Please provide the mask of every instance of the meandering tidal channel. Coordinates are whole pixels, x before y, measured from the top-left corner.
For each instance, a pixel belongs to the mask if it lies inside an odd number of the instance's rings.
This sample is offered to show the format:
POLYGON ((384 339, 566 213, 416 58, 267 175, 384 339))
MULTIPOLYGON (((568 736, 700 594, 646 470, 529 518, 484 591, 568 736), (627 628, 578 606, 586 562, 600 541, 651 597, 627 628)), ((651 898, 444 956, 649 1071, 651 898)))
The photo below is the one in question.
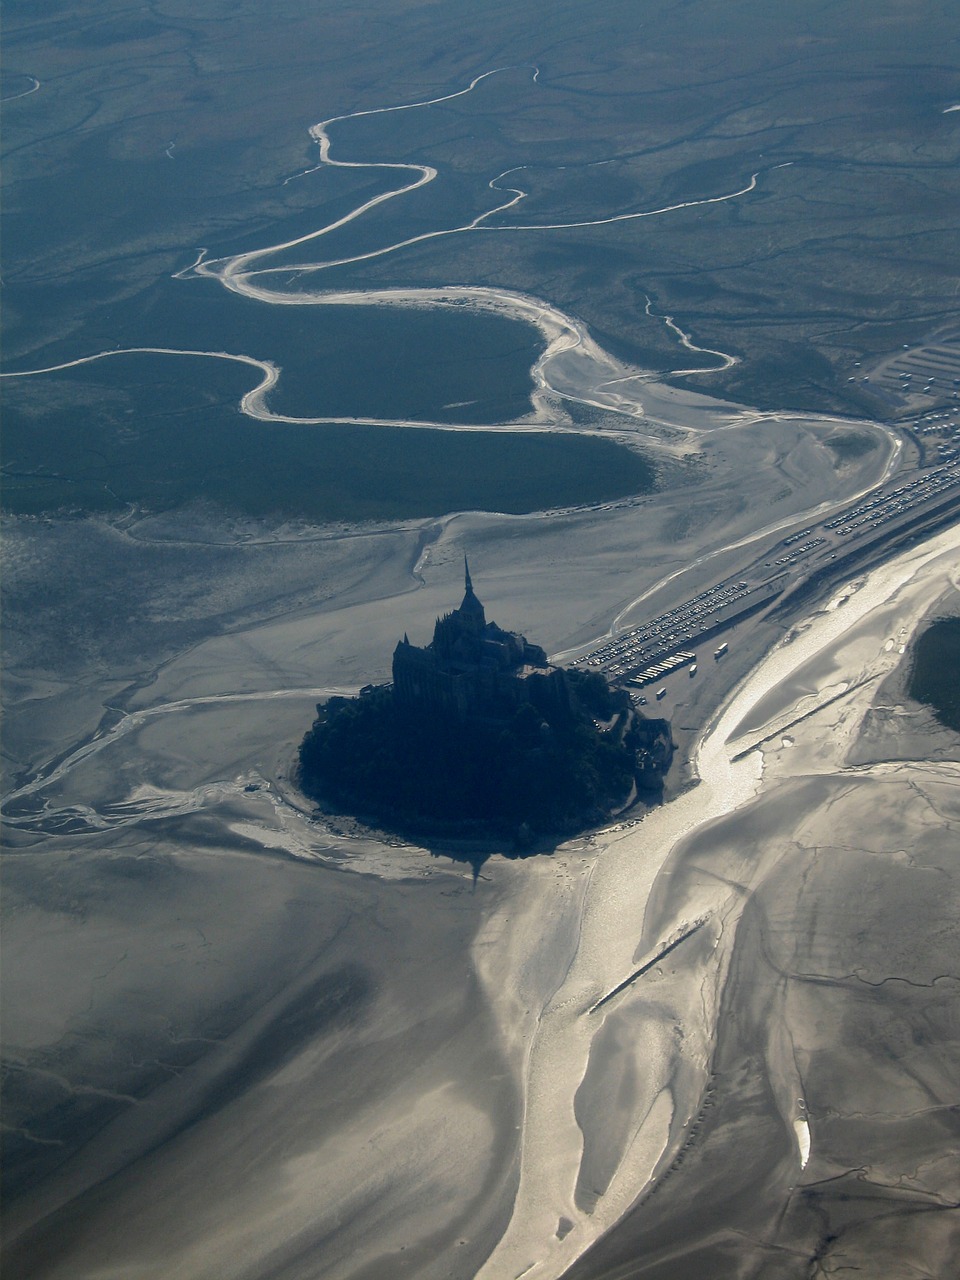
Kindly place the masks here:
MULTIPOLYGON (((408 180, 380 192, 329 223, 294 238, 225 258, 210 258, 205 248, 177 277, 214 280, 230 292, 271 306, 463 309, 476 313, 491 313, 531 325, 540 335, 544 350, 533 368, 532 412, 509 424, 512 430, 543 430, 558 425, 558 400, 570 401, 640 419, 646 413, 636 390, 653 376, 627 367, 603 352, 579 321, 544 301, 506 289, 463 285, 409 289, 308 288, 305 283, 314 275, 393 254, 437 238, 480 233, 500 234, 547 233, 581 227, 594 227, 667 216, 678 211, 747 197, 757 188, 760 174, 755 172, 744 185, 732 191, 603 218, 534 223, 504 221, 502 216, 518 208, 528 193, 518 186, 503 189, 499 183, 518 170, 509 170, 489 180, 490 189, 510 196, 467 222, 388 243, 364 253, 272 266, 270 260, 322 242, 387 202, 401 199, 439 179, 434 166, 402 162, 345 160, 332 156, 331 129, 348 121, 426 109, 472 93, 481 83, 506 69, 499 69, 478 75, 465 89, 419 102, 358 111, 328 118, 310 129, 319 150, 319 163, 295 177, 304 178, 328 168, 409 175, 408 180)), ((276 362, 245 353, 153 345, 108 349, 40 368, 7 372, 4 376, 19 378, 55 373, 121 355, 148 355, 226 360, 253 367, 262 374, 258 384, 243 395, 239 407, 244 414, 264 423, 311 424, 330 423, 428 427, 445 430, 483 430, 494 424, 320 413, 315 415, 283 413, 269 406, 282 373, 276 362)), ((686 375, 729 367, 735 360, 731 355, 699 348, 669 315, 663 319, 689 351, 714 358, 701 368, 675 370, 686 375)))
MULTIPOLYGON (((314 700, 335 686, 331 654, 388 634, 412 573, 432 604, 423 569, 450 550, 453 516, 401 543, 389 587, 366 583, 380 548, 344 570, 336 607, 230 624, 137 674, 98 729, 32 769, 5 801, 9 827, 23 844, 62 859, 65 877, 106 850, 102 885, 127 875, 149 917, 129 947, 129 919, 88 929, 86 911, 113 910, 112 888, 61 931, 97 952, 95 976, 63 963, 61 1045, 91 1009, 125 1026, 160 956, 183 984, 176 1018, 165 1004, 129 1052, 140 1068, 153 1052, 168 1079, 142 1097, 114 1088, 118 1110, 73 1161, 18 1207, 26 1239, 56 1240, 46 1275, 267 1274, 278 1257, 322 1258, 331 1275, 383 1274, 413 1239, 426 1274, 557 1280, 679 1168, 715 1095, 724 1008, 749 1006, 731 971, 756 959, 736 951, 741 923, 764 882, 819 845, 853 781, 844 753, 879 679, 896 666, 909 629, 956 570, 958 535, 949 531, 866 576, 795 627, 725 698, 693 751, 698 783, 665 805, 542 858, 501 864, 487 898, 457 866, 431 864, 426 851, 350 838, 324 828, 299 807, 285 770, 314 700), (273 1075, 257 1076, 257 1055, 278 1027, 294 1046, 273 1075), (213 884, 209 917, 170 939, 203 884, 213 884), (203 1046, 196 1076, 154 1051, 151 1035, 172 1055, 184 1044, 203 1046), (370 983, 343 980, 328 1011, 326 979, 365 961, 370 983), (317 1026, 288 1012, 315 981, 317 1026), (216 1019, 233 1006, 250 1014, 223 1031, 216 1019), (193 1021, 200 991, 214 1012, 193 1021), (308 678, 321 652, 329 679, 308 678), (432 875, 437 891, 412 901, 432 875)), ((509 317, 539 335, 529 411, 507 422, 504 431, 595 430, 571 421, 569 405, 615 415, 619 430, 680 457, 698 434, 782 426, 781 419, 673 389, 609 356, 578 321, 545 301, 506 289, 465 285, 401 289, 312 287, 315 277, 452 236, 541 233, 669 215, 686 208, 748 198, 762 179, 756 172, 734 190, 660 208, 590 220, 523 223, 519 168, 490 179, 495 204, 472 219, 360 251, 295 262, 370 214, 441 179, 432 165, 336 159, 332 145, 338 126, 424 110, 472 93, 500 71, 489 71, 458 91, 429 100, 332 116, 311 129, 319 161, 287 182, 339 167, 390 179, 386 189, 312 232, 226 258, 200 253, 179 279, 223 288, 239 306, 409 309, 509 317)), ((792 1186, 820 1157, 819 1115, 810 1106, 804 1020, 784 1017, 785 1002, 763 1006, 763 1115, 779 1134, 780 1177, 792 1186)), ((279 410, 281 362, 252 354, 151 344, 95 352, 5 377, 38 377, 124 357, 233 362, 260 378, 240 399, 241 412, 270 430, 327 424, 476 431, 495 425, 446 417, 329 415, 279 410)), ((646 596, 690 572, 804 516, 769 500, 770 514, 747 513, 719 549, 707 529, 683 567, 665 555, 653 588, 620 578, 613 627, 646 596)), ((646 526, 628 526, 621 543, 596 542, 616 572, 646 526)), ((24 996, 24 1075, 34 1068, 31 1047, 48 1044, 24 996)), ((663 318, 684 346, 715 370, 734 357, 699 348, 671 317, 663 318)), ((776 943, 794 928, 788 893, 770 893, 783 921, 776 943)), ((930 788, 956 781, 956 768, 942 761, 929 766, 930 788)), ((517 581, 529 576, 525 548, 513 551, 517 581)), ((492 524, 475 515, 469 533, 492 538, 492 524)), ((899 458, 892 446, 875 467, 886 475, 899 458)), ((832 502, 861 482, 833 480, 832 502)), ((536 598, 544 610, 556 603, 545 587, 536 598)), ((785 474, 803 491, 802 465, 785 474)))

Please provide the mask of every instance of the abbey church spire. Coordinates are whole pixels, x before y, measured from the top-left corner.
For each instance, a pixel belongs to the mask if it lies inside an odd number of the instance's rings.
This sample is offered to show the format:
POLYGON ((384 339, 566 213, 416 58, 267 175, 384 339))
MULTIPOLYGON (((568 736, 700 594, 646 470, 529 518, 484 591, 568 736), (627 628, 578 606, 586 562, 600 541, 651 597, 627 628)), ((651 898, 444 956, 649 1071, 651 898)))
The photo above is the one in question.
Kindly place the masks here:
POLYGON ((423 648, 410 644, 407 636, 396 646, 393 657, 393 693, 398 705, 454 714, 461 719, 471 715, 497 718, 511 715, 524 701, 561 710, 568 709, 568 695, 563 670, 551 666, 542 647, 530 644, 521 634, 506 631, 486 619, 484 607, 474 592, 468 561, 464 556, 464 596, 459 608, 436 619, 432 643, 423 648))
POLYGON ((484 608, 474 592, 467 558, 465 554, 464 559, 465 583, 465 593, 458 612, 462 615, 476 621, 477 628, 482 628, 485 624, 484 608))

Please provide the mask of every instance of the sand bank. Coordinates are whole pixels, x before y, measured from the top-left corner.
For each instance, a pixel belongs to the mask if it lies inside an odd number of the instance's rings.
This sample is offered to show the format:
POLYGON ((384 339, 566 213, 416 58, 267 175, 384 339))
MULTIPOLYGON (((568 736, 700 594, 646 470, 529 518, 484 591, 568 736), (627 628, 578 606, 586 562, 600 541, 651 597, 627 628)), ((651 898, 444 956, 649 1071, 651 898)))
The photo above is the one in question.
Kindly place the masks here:
MULTIPOLYGON (((871 685, 900 658, 889 640, 892 623, 907 632, 943 588, 944 570, 954 571, 960 536, 954 529, 856 583, 772 652, 744 682, 707 731, 696 758, 702 784, 627 830, 600 836, 584 896, 577 951, 561 982, 534 1015, 508 975, 523 972, 540 939, 524 935, 511 962, 497 968, 488 985, 492 1002, 506 988, 511 1006, 527 1007, 534 1043, 528 1048, 521 1176, 511 1227, 481 1274, 491 1278, 511 1274, 558 1277, 598 1235, 615 1224, 648 1182, 673 1159, 704 1098, 717 1040, 720 1001, 740 998, 724 986, 743 909, 785 855, 797 802, 780 797, 785 777, 806 777, 810 757, 793 745, 771 780, 761 778, 759 751, 733 759, 742 748, 741 728, 749 719, 762 738, 777 715, 816 714, 806 697, 784 708, 783 687, 799 674, 830 689, 839 668, 854 691, 844 704, 832 703, 833 731, 820 743, 822 775, 833 780, 872 697, 871 685), (592 1016, 590 1005, 693 921, 705 921, 704 931, 659 970, 592 1016), (727 843, 726 857, 713 856, 709 875, 690 873, 702 850, 727 843), (604 1164, 603 1179, 583 1169, 583 1161, 604 1164), (722 835, 737 829, 739 840, 722 835)), ((797 1115, 795 1099, 805 1096, 801 1074, 780 1054, 777 1092, 788 1125, 803 1122, 797 1136, 797 1159, 804 1165, 809 1155, 806 1112, 797 1115)), ((829 804, 830 787, 825 788, 820 803, 829 804)))

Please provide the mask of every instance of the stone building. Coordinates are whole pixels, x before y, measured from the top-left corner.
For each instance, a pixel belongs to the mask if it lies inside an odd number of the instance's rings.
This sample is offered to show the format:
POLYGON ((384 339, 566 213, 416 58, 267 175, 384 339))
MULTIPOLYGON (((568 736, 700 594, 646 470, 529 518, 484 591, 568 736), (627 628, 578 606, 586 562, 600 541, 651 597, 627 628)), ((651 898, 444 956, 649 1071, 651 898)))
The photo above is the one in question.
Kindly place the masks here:
POLYGON ((504 630, 486 619, 484 607, 474 592, 465 556, 465 593, 459 608, 436 620, 432 642, 425 647, 413 646, 406 635, 397 645, 393 657, 393 689, 398 706, 449 714, 461 718, 506 719, 522 704, 529 702, 550 718, 570 711, 569 691, 564 671, 550 664, 542 647, 529 643, 522 635, 504 630))

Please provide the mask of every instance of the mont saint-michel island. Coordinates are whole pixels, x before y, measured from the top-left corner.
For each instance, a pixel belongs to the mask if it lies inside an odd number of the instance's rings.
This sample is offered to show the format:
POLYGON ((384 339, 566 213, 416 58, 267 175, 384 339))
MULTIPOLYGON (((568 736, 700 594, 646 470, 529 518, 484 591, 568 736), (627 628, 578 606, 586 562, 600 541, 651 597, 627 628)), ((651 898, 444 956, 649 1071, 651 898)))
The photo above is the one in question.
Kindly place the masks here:
POLYGON ((625 689, 614 688, 602 674, 552 665, 541 647, 489 620, 475 591, 465 557, 465 591, 459 607, 436 620, 432 642, 421 648, 404 635, 393 652, 392 683, 366 686, 356 698, 334 697, 319 705, 317 719, 300 746, 300 782, 303 792, 326 807, 405 833, 456 838, 509 840, 521 851, 543 839, 565 836, 602 822, 645 799, 648 803, 660 795, 673 750, 669 721, 645 716, 625 689))

